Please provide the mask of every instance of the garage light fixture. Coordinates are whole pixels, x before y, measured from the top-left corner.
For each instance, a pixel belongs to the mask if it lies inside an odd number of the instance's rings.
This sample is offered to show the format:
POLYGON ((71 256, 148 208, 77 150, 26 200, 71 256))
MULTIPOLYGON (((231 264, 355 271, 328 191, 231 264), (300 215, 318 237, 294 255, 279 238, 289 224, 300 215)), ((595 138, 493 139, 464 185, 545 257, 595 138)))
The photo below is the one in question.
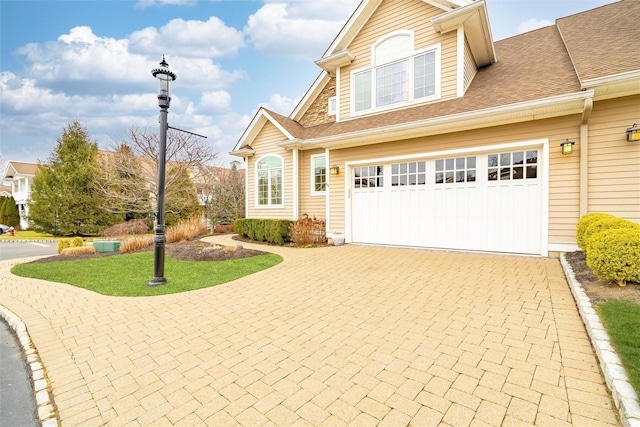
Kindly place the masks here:
POLYGON ((330 168, 330 174, 333 175, 339 175, 339 166, 335 165, 332 165, 330 168))
POLYGON ((632 142, 640 142, 640 126, 639 126, 634 123, 631 127, 626 130, 627 137, 627 141, 632 142))
POLYGON ((563 155, 567 155, 572 154, 573 150, 572 146, 576 143, 574 141, 570 141, 569 142, 568 137, 565 141, 560 144, 562 148, 562 153, 563 155))

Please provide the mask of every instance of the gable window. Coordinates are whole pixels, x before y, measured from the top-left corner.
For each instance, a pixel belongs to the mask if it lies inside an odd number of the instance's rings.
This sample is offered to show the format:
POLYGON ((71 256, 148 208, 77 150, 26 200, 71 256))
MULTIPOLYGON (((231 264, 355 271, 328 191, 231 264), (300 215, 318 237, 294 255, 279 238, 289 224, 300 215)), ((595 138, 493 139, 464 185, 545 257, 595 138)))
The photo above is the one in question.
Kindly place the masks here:
POLYGON ((322 195, 326 194, 326 174, 327 170, 326 163, 326 155, 311 155, 311 195, 322 195))
POLYGON ((283 207, 283 161, 280 156, 272 155, 268 155, 259 160, 256 164, 256 196, 257 206, 262 207, 283 207))
POLYGON ((397 104, 415 102, 439 98, 440 71, 439 67, 440 57, 440 44, 416 51, 413 50, 413 32, 404 31, 391 34, 372 46, 372 66, 357 70, 352 73, 352 109, 354 114, 363 113, 369 110, 391 108, 397 104))
POLYGON ((334 96, 328 99, 328 115, 331 116, 336 115, 337 109, 337 98, 338 97, 334 96))

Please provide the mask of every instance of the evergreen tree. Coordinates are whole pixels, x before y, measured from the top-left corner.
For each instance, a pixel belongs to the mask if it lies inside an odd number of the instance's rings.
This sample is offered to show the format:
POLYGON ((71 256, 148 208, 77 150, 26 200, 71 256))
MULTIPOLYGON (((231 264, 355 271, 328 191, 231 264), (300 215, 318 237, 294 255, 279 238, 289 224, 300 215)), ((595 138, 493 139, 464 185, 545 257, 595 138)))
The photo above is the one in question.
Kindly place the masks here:
POLYGON ((5 197, 3 196, 0 205, 0 223, 18 229, 20 225, 20 220, 19 211, 17 206, 13 197, 5 197))
POLYGON ((75 119, 64 131, 47 162, 39 167, 33 180, 29 216, 36 229, 59 235, 93 235, 110 224, 110 216, 99 207, 99 197, 91 185, 95 171, 95 164, 98 151, 97 144, 90 139, 87 130, 75 119))

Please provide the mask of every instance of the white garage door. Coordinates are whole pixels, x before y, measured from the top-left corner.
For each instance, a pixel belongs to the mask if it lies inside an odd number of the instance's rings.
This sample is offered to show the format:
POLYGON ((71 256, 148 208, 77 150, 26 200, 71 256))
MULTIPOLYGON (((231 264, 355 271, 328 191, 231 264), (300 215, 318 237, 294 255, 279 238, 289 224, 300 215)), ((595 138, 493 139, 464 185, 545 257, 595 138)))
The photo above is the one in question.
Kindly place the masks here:
POLYGON ((535 254, 541 254, 542 210, 542 181, 538 148, 489 154, 470 155, 359 166, 352 168, 351 228, 352 242, 409 246, 535 254))

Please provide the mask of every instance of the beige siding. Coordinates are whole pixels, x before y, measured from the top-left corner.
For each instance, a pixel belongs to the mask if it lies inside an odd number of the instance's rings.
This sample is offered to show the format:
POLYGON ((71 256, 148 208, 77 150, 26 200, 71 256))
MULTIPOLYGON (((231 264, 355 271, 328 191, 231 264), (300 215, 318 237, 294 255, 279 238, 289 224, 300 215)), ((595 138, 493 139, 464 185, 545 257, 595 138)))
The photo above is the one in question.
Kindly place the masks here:
POLYGON ((464 58, 464 91, 466 92, 467 88, 468 88, 477 72, 476 64, 469 45, 465 37, 464 49, 465 47, 464 58))
POLYGON ((292 192, 293 184, 293 171, 292 152, 276 146, 276 143, 286 139, 284 135, 271 123, 267 122, 263 128, 256 137, 252 145, 256 155, 248 159, 247 166, 248 181, 249 185, 248 194, 248 218, 293 219, 293 196, 292 192), (281 156, 284 161, 284 181, 283 186, 284 208, 256 208, 255 190, 256 186, 255 167, 256 163, 262 157, 269 154, 275 154, 281 156))
POLYGON ((345 183, 349 186, 348 177, 343 173, 345 162, 454 149, 479 147, 487 145, 506 143, 546 138, 550 139, 549 228, 549 243, 575 243, 575 225, 579 216, 579 143, 574 149, 574 154, 570 156, 562 156, 559 143, 568 137, 578 142, 580 116, 575 116, 544 120, 528 123, 475 130, 471 140, 468 133, 456 133, 439 136, 420 138, 362 147, 331 151, 332 162, 340 165, 341 173, 338 179, 332 178, 330 190, 331 218, 331 230, 336 231, 345 231, 345 183))
POLYGON ((443 13, 443 11, 420 0, 384 0, 367 23, 349 46, 348 50, 355 56, 353 63, 340 69, 340 92, 339 102, 341 120, 348 120, 350 116, 351 89, 350 74, 352 70, 371 65, 371 46, 383 36, 394 31, 403 30, 413 30, 415 35, 414 48, 416 50, 438 43, 442 43, 442 86, 441 90, 442 98, 451 98, 456 96, 456 31, 443 35, 435 32, 430 22, 430 18, 443 13))
POLYGON ((589 124, 589 134, 588 167, 589 172, 588 187, 588 212, 607 212, 640 223, 640 143, 631 143, 626 141, 626 129, 635 123, 640 123, 640 96, 634 96, 613 100, 608 100, 595 103, 589 124))
POLYGON ((311 195, 311 164, 310 160, 312 155, 324 154, 324 150, 319 149, 317 150, 311 150, 300 153, 299 173, 300 179, 300 184, 299 188, 300 192, 299 215, 306 214, 313 217, 324 219, 326 215, 326 196, 315 196, 311 195))

